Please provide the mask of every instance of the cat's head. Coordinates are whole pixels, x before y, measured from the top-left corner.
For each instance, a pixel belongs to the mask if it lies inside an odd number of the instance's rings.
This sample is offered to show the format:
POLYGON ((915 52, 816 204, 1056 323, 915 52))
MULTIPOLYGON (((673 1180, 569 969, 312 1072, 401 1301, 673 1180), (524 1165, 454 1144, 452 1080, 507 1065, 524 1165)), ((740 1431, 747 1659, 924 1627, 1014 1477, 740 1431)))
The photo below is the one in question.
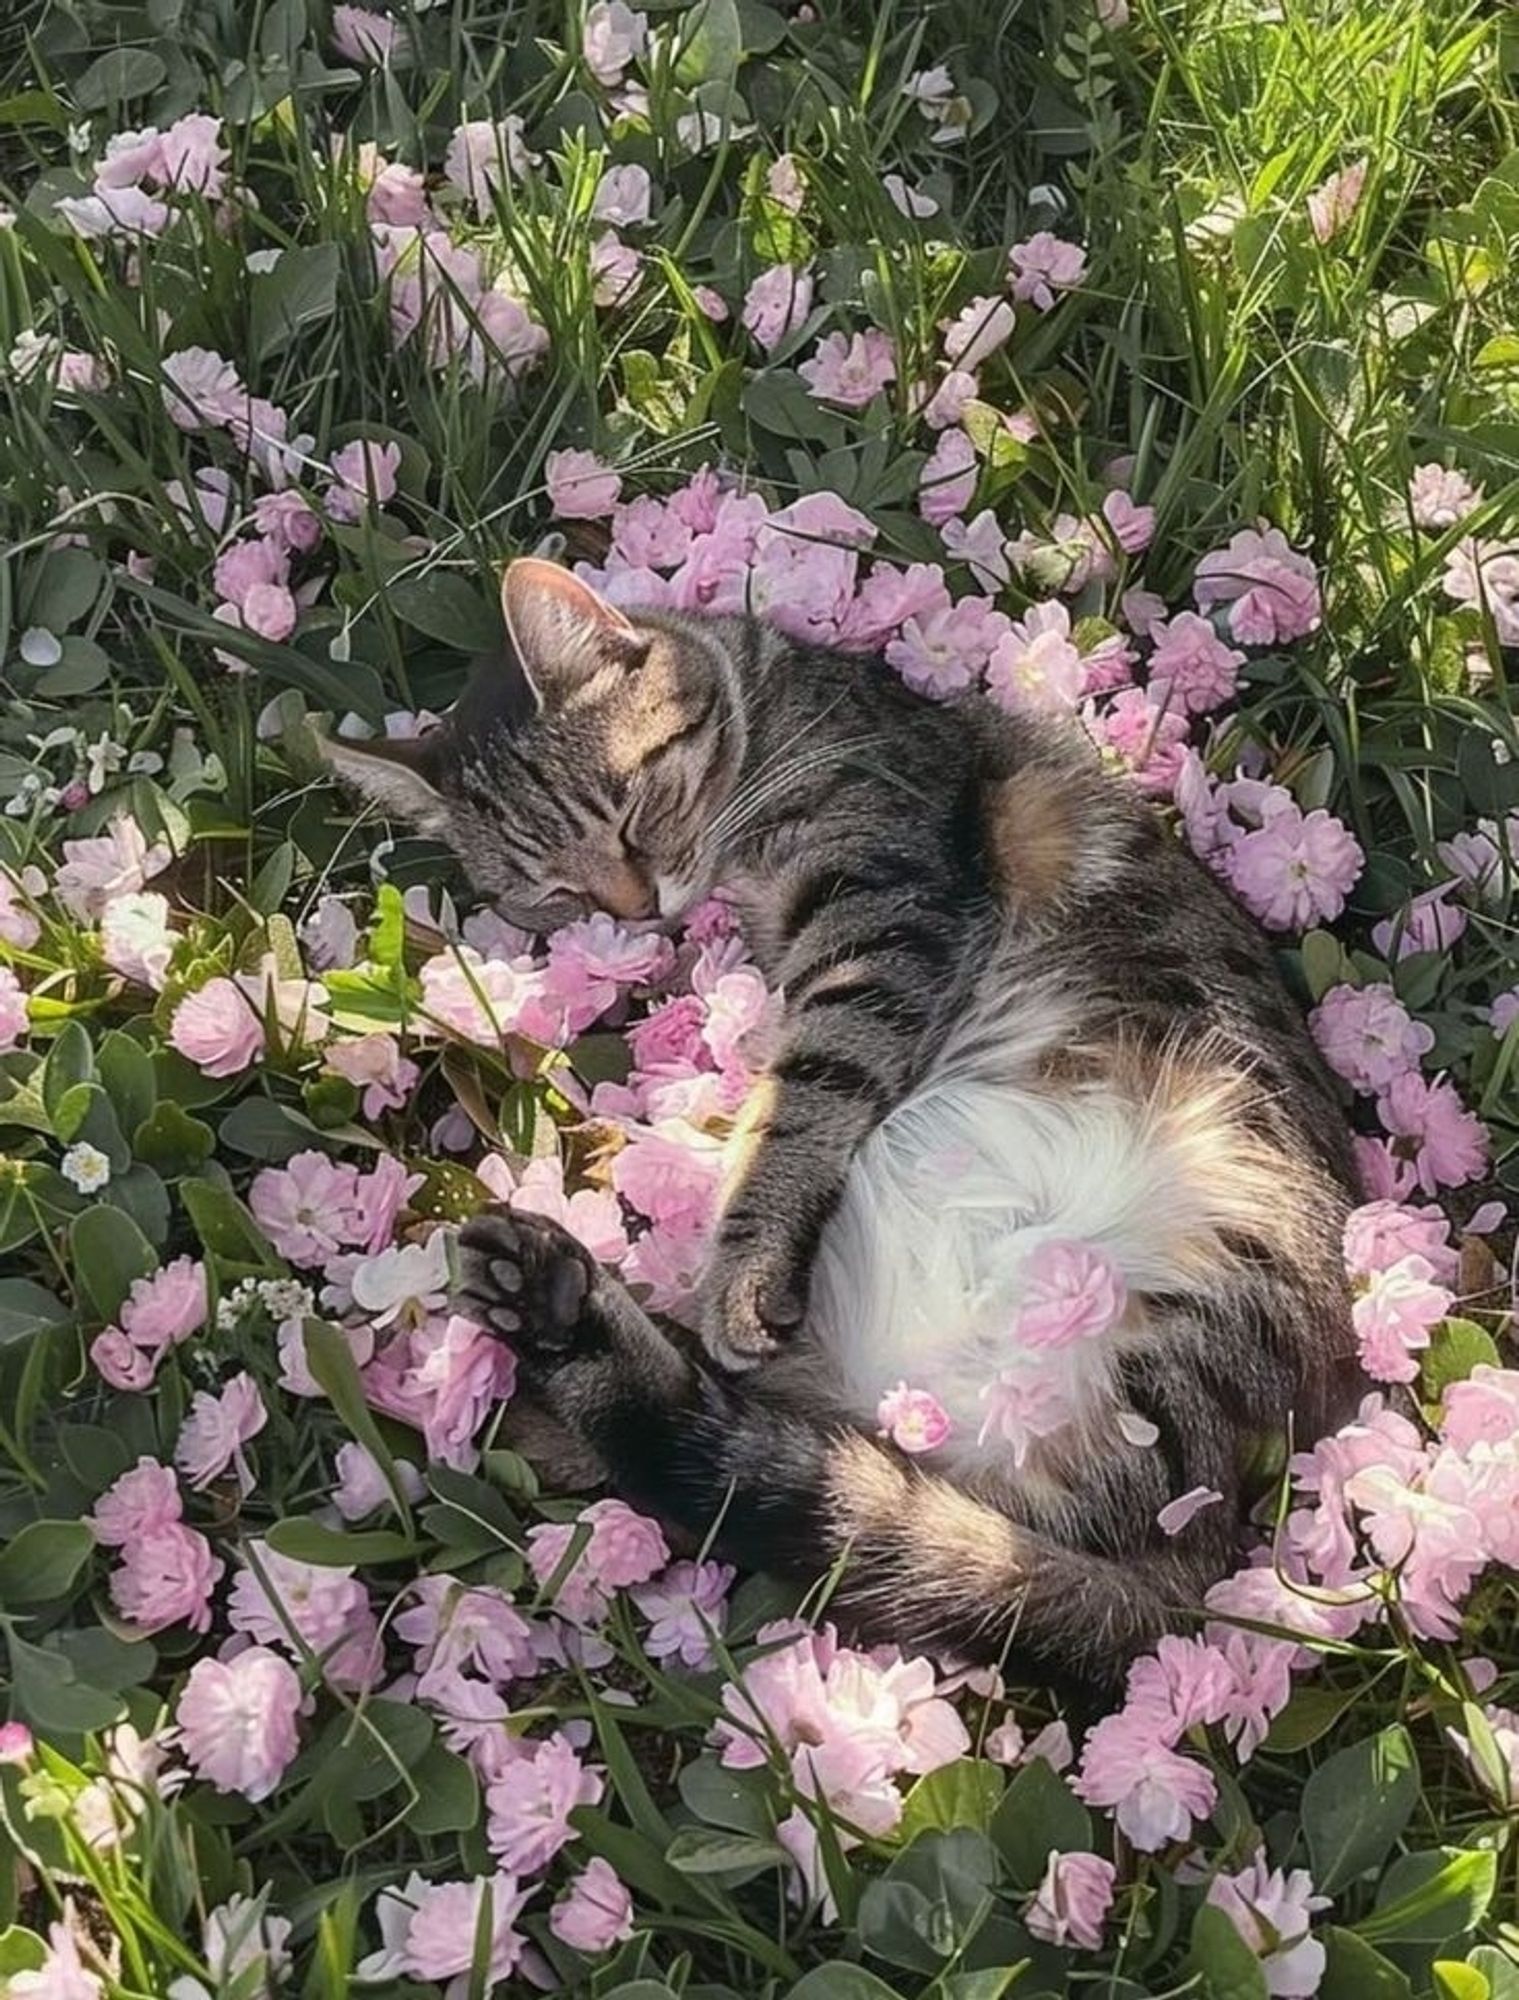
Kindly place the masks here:
POLYGON ((521 559, 507 566, 501 592, 508 639, 507 657, 478 672, 442 725, 412 740, 351 742, 329 737, 322 747, 337 776, 386 810, 452 847, 478 889, 512 922, 542 932, 597 908, 625 918, 677 915, 710 887, 716 859, 706 839, 714 816, 733 791, 743 746, 736 666, 717 629, 697 621, 624 615, 565 569, 541 559, 521 559))

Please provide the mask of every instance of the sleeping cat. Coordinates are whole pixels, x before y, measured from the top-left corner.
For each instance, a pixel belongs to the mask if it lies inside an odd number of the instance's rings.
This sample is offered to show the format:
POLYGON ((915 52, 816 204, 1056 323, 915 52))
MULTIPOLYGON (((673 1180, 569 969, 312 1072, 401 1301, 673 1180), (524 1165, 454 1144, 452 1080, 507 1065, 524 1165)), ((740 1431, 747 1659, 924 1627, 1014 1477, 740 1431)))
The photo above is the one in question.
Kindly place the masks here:
POLYGON ((784 1007, 776 1049, 730 1148, 722 1219, 701 1295, 700 1346, 669 1335, 555 1223, 499 1208, 463 1228, 464 1310, 511 1339, 525 1380, 557 1421, 594 1449, 618 1491, 748 1566, 813 1577, 838 1566, 832 1611, 867 1637, 1102 1683, 1188 1611, 1233 1557, 1250 1454, 1291 1421, 1304 1442, 1346 1413, 1357 1387, 1340 1233, 1352 1197, 1348 1137, 1327 1076, 1261 935, 1130 786, 1105 774, 1077 723, 1008 714, 980 697, 942 706, 913 695, 884 664, 797 644, 752 619, 623 614, 553 563, 511 563, 502 593, 515 664, 475 681, 442 727, 410 743, 328 744, 341 778, 456 851, 477 886, 514 923, 542 932, 599 907, 625 919, 675 918, 719 883, 735 895, 745 938, 784 1007), (876 1434, 880 1397, 903 1380, 936 1396, 952 1429, 931 1453, 909 1458, 876 1434), (1185 1495, 1197 1511, 1170 1537, 1156 1515, 1185 1495))

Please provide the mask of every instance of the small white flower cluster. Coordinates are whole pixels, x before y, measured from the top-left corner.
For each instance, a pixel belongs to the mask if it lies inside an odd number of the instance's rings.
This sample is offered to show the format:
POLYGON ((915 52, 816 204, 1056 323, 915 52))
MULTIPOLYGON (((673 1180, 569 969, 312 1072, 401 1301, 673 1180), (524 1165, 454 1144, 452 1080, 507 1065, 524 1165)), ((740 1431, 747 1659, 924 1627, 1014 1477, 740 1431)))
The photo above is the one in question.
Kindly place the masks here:
POLYGON ((218 1302, 216 1318, 219 1331, 232 1331, 253 1311, 259 1310, 276 1323, 303 1319, 315 1313, 315 1298, 311 1289, 294 1279, 257 1279, 249 1277, 243 1279, 218 1302))

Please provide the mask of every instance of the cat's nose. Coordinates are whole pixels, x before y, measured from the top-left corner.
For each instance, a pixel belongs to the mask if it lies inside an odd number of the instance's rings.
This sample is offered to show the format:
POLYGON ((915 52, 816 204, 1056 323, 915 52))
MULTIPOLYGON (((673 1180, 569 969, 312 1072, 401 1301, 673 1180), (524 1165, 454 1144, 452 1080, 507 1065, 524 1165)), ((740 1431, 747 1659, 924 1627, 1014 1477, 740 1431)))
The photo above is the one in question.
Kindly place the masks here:
POLYGON ((647 918, 656 914, 657 906, 654 886, 649 876, 640 868, 631 862, 624 860, 609 868, 597 887, 597 901, 612 915, 629 921, 647 918))

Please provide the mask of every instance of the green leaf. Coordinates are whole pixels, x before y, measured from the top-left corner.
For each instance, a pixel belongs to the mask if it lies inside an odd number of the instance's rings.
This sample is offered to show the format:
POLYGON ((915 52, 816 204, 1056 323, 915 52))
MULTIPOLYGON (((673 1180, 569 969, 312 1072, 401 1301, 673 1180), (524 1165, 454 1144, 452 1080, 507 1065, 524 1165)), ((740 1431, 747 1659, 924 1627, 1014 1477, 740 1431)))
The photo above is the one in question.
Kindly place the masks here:
POLYGON ((675 80, 684 88, 691 88, 703 82, 729 82, 733 79, 743 54, 742 30, 736 0, 698 0, 698 4, 687 12, 686 21, 695 25, 687 34, 675 65, 675 80))
POLYGON ((0 1607, 6 1608, 50 1602, 66 1595, 93 1554, 96 1544, 90 1528, 83 1521, 39 1520, 24 1525, 0 1550, 0 1607))
POLYGON ((100 1080, 109 1097, 122 1131, 132 1133, 153 1114, 157 1098, 157 1085, 151 1058, 141 1044, 128 1034, 115 1030, 106 1035, 100 1045, 97 1058, 100 1080))
POLYGON ((478 1780, 467 1761, 435 1740, 412 1768, 412 1777, 420 1796, 407 1815, 406 1825, 412 1834, 421 1837, 471 1830, 478 1821, 480 1808, 478 1780))
POLYGON ((1277 1753, 1295 1753, 1322 1739, 1364 1694, 1365 1688, 1358 1686, 1343 1690, 1305 1685, 1296 1688, 1286 1708, 1277 1715, 1267 1732, 1264 1746, 1277 1753))
POLYGON ((925 1830, 969 1826, 983 1833, 989 1830, 994 1814, 1008 1787, 1005 1769, 988 1759, 960 1758, 920 1778, 907 1795, 901 1825, 902 1838, 905 1844, 925 1830))
POLYGON ((214 1151, 215 1135, 210 1126, 191 1116, 175 1101, 165 1097, 133 1131, 132 1146, 136 1157, 166 1179, 175 1180, 193 1173, 214 1151))
POLYGON ((348 1342, 334 1325, 310 1318, 304 1322, 304 1351, 309 1370, 354 1438, 366 1448, 380 1468, 407 1534, 413 1526, 409 1504, 396 1472, 394 1462, 365 1401, 362 1384, 348 1342))
POLYGON ((206 1252, 224 1260, 281 1273, 284 1269, 247 1206, 228 1190, 198 1179, 182 1182, 179 1195, 206 1252))
POLYGON ((80 547, 49 550, 35 574, 27 610, 28 621, 58 635, 89 612, 106 578, 106 567, 99 557, 80 547))
POLYGON ((1197 1992, 1208 2000, 1268 2000, 1268 1988, 1262 1965, 1223 1910, 1205 1903, 1198 1908, 1190 1933, 1189 1948, 1184 1970, 1197 1981, 1197 1992))
POLYGON ((1355 1928, 1361 1937, 1378 1942, 1439 1944, 1474 1928, 1486 1913, 1497 1883, 1497 1856, 1492 1852, 1447 1847, 1400 1857, 1391 1864, 1379 1885, 1375 1907, 1355 1928))
POLYGON ((254 359, 261 361, 289 343, 302 329, 330 318, 335 308, 341 253, 337 243, 323 242, 284 250, 271 271, 255 274, 249 284, 251 346, 254 359))
POLYGON ((788 369, 770 369, 750 375, 742 394, 742 410, 751 424, 775 437, 806 442, 816 441, 820 429, 827 421, 799 375, 788 369))
POLYGON ((1466 1380, 1479 1363, 1501 1368, 1502 1360, 1493 1336, 1477 1323, 1460 1317, 1443 1320, 1433 1331, 1429 1346, 1422 1358, 1420 1374, 1423 1397, 1431 1403, 1438 1402, 1452 1383, 1466 1380))
POLYGON ((502 619, 494 603, 462 574, 436 567, 420 575, 404 577, 388 585, 385 595, 390 609, 401 622, 463 653, 490 653, 501 647, 503 635, 502 619))
POLYGON ((347 1532, 331 1529, 308 1517, 292 1517, 276 1522, 268 1529, 267 1542, 282 1556, 320 1566, 342 1567, 395 1562, 415 1556, 419 1546, 411 1537, 391 1531, 381 1530, 347 1532))
POLYGON ((96 1316, 106 1323, 114 1320, 134 1281, 151 1275, 158 1267, 158 1259, 142 1230, 122 1210, 103 1204, 84 1210, 72 1220, 69 1235, 72 1264, 76 1280, 96 1316))
POLYGON ((31 1931, 13 1924, 0 1931, 0 1984, 8 1982, 11 1976, 19 1972, 35 1972, 44 1965, 49 1953, 43 1940, 31 1931))
POLYGON ((1320 930, 1312 930, 1303 937, 1300 950, 1304 976, 1313 1000, 1317 1002, 1333 987, 1345 981, 1347 968, 1343 947, 1330 933, 1320 930))
POLYGON ((1435 2000, 1491 2000, 1491 1986, 1485 1975, 1476 1968, 1458 1961, 1435 1961, 1432 1967, 1435 2000))
POLYGON ((1331 1927, 1319 1933, 1327 1954, 1325 1975, 1319 1990, 1319 2000, 1412 2000, 1412 1989, 1409 1979, 1399 1968, 1351 1931, 1331 1927))
POLYGON ((60 1109, 79 1087, 93 1082, 96 1075, 92 1045, 87 1031, 78 1020, 65 1022, 52 1044, 42 1070, 42 1096, 44 1105, 56 1131, 60 1109))
POLYGON ((666 1849, 666 1858, 671 1866, 686 1875, 724 1874, 732 1871, 754 1871, 784 1864, 788 1858, 786 1850, 775 1841, 735 1832, 703 1827, 691 1827, 677 1832, 666 1849))
POLYGON ((895 1859, 885 1878, 868 1883, 860 1900, 857 1919, 860 1940, 871 1953, 889 1963, 928 1973, 944 1970, 946 1960, 965 1950, 993 1907, 992 1891, 999 1874, 997 1853, 985 1836, 961 1827, 949 1832, 923 1834, 895 1859))
POLYGON ((1301 1802, 1302 1824, 1317 1892, 1331 1895, 1382 1863, 1407 1824, 1419 1797, 1420 1781, 1413 1744, 1402 1725, 1395 1725, 1328 1758, 1309 1778, 1301 1802))
POLYGON ((9 1278, 0 1281, 0 1347, 30 1338, 45 1327, 67 1323, 71 1317, 70 1309, 45 1288, 29 1279, 9 1278))
POLYGON ((269 1097, 251 1096, 238 1102, 221 1118, 218 1128, 220 1143, 225 1148, 270 1164, 282 1164, 299 1152, 313 1148, 312 1133, 296 1121, 286 1107, 269 1097))
POLYGON ((73 95, 76 109, 86 112, 100 110, 154 92, 168 75, 165 63, 158 55, 147 49, 120 47, 109 50, 90 65, 75 85, 73 95))
POLYGON ((682 1801, 705 1825, 756 1836, 768 1834, 773 1822, 767 1803, 768 1787, 763 1773, 724 1768, 712 1753, 705 1753, 680 1768, 676 1784, 682 1801))
POLYGON ((120 1719, 125 1708, 119 1695, 105 1692, 79 1682, 72 1663, 58 1651, 33 1645, 11 1630, 7 1636, 12 1678, 12 1706, 15 1717, 29 1724, 40 1733, 70 1735, 109 1726, 120 1719))
POLYGON ((1477 1946, 1467 1954, 1467 1963, 1482 1973, 1488 1982, 1492 2000, 1519 2000, 1519 1958, 1497 1947, 1483 1944, 1477 1946))
POLYGON ((1024 1765, 1014 1777, 992 1819, 990 1835, 1006 1863, 1011 1880, 1019 1890, 1033 1891, 1044 1877, 1051 1850, 1089 1852, 1094 1847, 1091 1815, 1045 1759, 1037 1758, 1024 1765))
POLYGON ((789 1992, 785 2000, 899 2000, 896 1990, 861 1966, 844 1961, 834 1961, 813 1967, 789 1992))

